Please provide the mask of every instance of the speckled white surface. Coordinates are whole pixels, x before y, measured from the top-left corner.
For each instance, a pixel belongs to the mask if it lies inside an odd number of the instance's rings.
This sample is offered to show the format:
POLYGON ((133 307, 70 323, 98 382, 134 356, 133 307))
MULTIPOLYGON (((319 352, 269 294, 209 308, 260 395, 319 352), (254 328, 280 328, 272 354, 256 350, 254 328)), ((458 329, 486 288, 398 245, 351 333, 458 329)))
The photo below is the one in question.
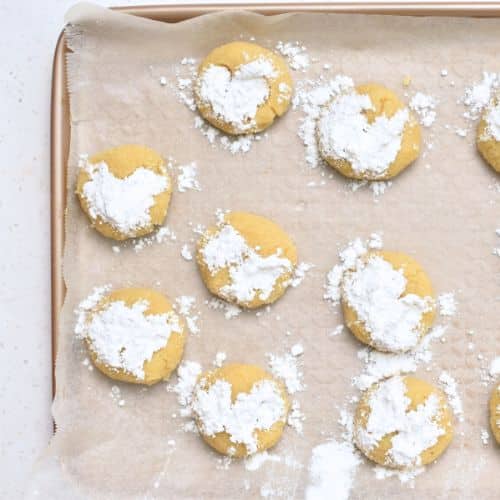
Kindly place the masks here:
MULTIPOLYGON (((0 0, 0 225, 1 229, 0 295, 0 498, 16 499, 22 496, 23 486, 30 473, 33 462, 46 445, 52 431, 50 412, 51 386, 50 330, 49 161, 50 86, 53 49, 62 26, 64 12, 75 0, 22 0, 18 2, 0 0)), ((151 0, 128 0, 108 1, 96 0, 100 5, 165 3, 151 0)), ((201 0, 196 3, 208 3, 201 0)))

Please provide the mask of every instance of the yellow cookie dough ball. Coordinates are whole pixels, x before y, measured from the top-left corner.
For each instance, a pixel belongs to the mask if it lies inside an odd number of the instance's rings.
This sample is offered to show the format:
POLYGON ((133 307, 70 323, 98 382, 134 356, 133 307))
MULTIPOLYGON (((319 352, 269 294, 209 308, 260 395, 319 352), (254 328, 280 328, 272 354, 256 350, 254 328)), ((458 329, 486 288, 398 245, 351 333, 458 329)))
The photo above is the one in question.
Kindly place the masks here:
POLYGON ((89 159, 81 159, 76 188, 76 192, 83 210, 89 218, 94 228, 106 237, 116 240, 122 240, 146 235, 150 233, 165 220, 172 190, 172 183, 164 162, 160 155, 146 147, 138 145, 123 145, 94 155, 89 159))
POLYGON ((263 369, 257 366, 241 364, 228 364, 223 367, 201 374, 193 393, 193 409, 199 431, 206 443, 220 453, 236 457, 242 457, 265 450, 275 445, 281 438, 290 406, 284 386, 263 369))
POLYGON ((492 432, 498 444, 500 444, 500 383, 498 383, 494 389, 491 395, 490 402, 490 424, 492 432))
POLYGON ((201 115, 214 126, 229 134, 235 135, 260 132, 270 126, 276 118, 284 114, 289 107, 292 95, 293 85, 290 73, 284 60, 276 54, 258 45, 244 42, 233 42, 214 49, 201 63, 194 89, 197 106, 201 115))
POLYGON ((317 125, 318 147, 321 155, 327 163, 348 178, 371 180, 382 180, 394 177, 411 164, 419 155, 421 139, 420 127, 414 116, 398 97, 390 90, 376 83, 368 83, 336 96, 322 111, 317 125))
POLYGON ((452 419, 450 410, 443 392, 426 382, 410 376, 396 376, 375 384, 364 393, 355 412, 354 423, 354 437, 355 443, 362 453, 375 462, 383 466, 400 469, 417 467, 431 463, 441 455, 451 442, 453 436, 452 419))
POLYGON ((273 302, 283 295, 291 280, 297 261, 297 252, 294 244, 286 233, 275 223, 261 216, 243 212, 230 212, 215 226, 211 227, 202 235, 197 244, 197 261, 202 278, 208 289, 215 295, 223 299, 249 309, 253 309, 273 302))
POLYGON ((184 321, 174 311, 171 304, 167 298, 152 289, 128 288, 114 291, 103 296, 86 314, 83 326, 78 333, 84 339, 93 363, 103 373, 114 380, 139 384, 151 385, 168 378, 182 358, 185 340, 185 328, 184 321))
POLYGON ((343 276, 341 297, 344 322, 358 340, 381 351, 390 352, 403 352, 414 348, 431 327, 435 317, 435 300, 431 282, 424 270, 413 258, 403 253, 384 251, 371 251, 357 262, 355 269, 348 270, 343 276))
POLYGON ((477 148, 483 158, 496 172, 500 172, 500 96, 496 96, 490 104, 484 111, 478 126, 476 140, 477 148))

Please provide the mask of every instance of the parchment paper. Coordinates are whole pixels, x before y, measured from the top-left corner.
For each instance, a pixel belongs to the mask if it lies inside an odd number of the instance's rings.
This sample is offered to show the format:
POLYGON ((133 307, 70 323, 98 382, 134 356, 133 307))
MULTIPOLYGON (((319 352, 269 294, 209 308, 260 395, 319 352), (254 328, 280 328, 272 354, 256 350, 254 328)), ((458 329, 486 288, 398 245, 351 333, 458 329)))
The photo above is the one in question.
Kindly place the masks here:
POLYGON ((326 334, 342 322, 340 313, 322 299, 326 272, 337 262, 337 248, 357 236, 367 238, 372 231, 384 231, 385 248, 414 254, 428 272, 438 293, 454 290, 459 301, 459 312, 450 322, 444 341, 433 344, 434 359, 428 371, 424 365, 418 375, 434 383, 443 369, 458 380, 466 421, 456 425, 456 437, 445 454, 416 479, 413 489, 395 479, 375 480, 372 464, 364 463, 359 468, 351 498, 495 498, 500 488, 500 450, 491 442, 483 446, 479 432, 487 427, 487 400, 492 387, 481 383, 480 374, 494 355, 500 353, 498 324, 499 288, 498 257, 492 256, 499 221, 497 175, 481 161, 473 146, 473 131, 464 140, 452 128, 463 125, 461 98, 466 84, 480 79, 482 70, 498 71, 500 20, 299 14, 265 17, 248 13, 220 13, 170 25, 83 5, 69 12, 71 54, 68 59, 71 100, 71 154, 68 167, 68 197, 64 275, 68 290, 63 311, 56 370, 57 393, 52 411, 58 428, 45 457, 39 462, 29 493, 45 498, 249 498, 268 493, 270 497, 302 498, 308 480, 307 468, 312 448, 331 436, 340 438, 339 409, 357 392, 350 382, 363 368, 356 354, 361 347, 348 332, 330 339, 326 334), (212 145, 193 127, 193 116, 168 87, 159 86, 158 74, 173 82, 181 57, 203 58, 213 47, 242 37, 272 48, 280 40, 302 42, 316 61, 306 73, 294 72, 295 81, 324 74, 323 63, 332 64, 331 74, 345 73, 358 82, 379 81, 403 95, 402 78, 409 74, 413 80, 408 92, 424 91, 440 99, 437 123, 422 132, 433 147, 401 176, 376 204, 369 190, 348 191, 346 180, 335 174, 331 179, 305 167, 304 149, 297 132, 301 112, 291 111, 270 129, 268 138, 255 144, 248 154, 235 156, 212 145), (234 462, 226 468, 196 434, 183 432, 176 396, 162 383, 147 389, 118 383, 125 406, 120 408, 109 395, 114 382, 81 363, 87 357, 73 333, 75 307, 96 285, 153 287, 170 296, 195 295, 202 314, 200 335, 188 338, 185 358, 210 367, 218 350, 226 352, 230 361, 267 365, 266 352, 283 353, 299 340, 304 345, 303 368, 307 390, 296 395, 306 416, 303 436, 288 427, 274 453, 293 456, 305 466, 298 471, 279 463, 268 463, 256 472, 247 471, 242 463, 234 462), (129 142, 146 144, 181 163, 197 161, 202 192, 174 193, 167 222, 177 235, 177 241, 151 246, 136 254, 131 247, 114 254, 110 242, 91 229, 73 194, 78 156, 129 142), (298 288, 289 290, 266 314, 245 313, 230 321, 202 304, 209 296, 198 275, 196 265, 181 258, 180 247, 195 237, 189 223, 210 225, 217 208, 253 211, 277 221, 295 240, 301 260, 317 265, 298 288), (308 188, 308 182, 324 180, 326 185, 308 188), (466 348, 470 340, 476 345, 472 352, 466 348), (448 77, 439 76, 442 68, 448 69, 448 77))

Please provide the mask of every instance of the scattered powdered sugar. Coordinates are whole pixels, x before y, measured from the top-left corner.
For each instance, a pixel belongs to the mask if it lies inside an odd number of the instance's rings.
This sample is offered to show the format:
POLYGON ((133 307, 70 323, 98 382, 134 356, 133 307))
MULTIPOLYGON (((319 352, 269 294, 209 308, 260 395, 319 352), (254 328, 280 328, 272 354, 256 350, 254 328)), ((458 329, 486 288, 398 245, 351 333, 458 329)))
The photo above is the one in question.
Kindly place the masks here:
POLYGON ((276 454, 272 454, 267 451, 256 453, 245 459, 245 469, 249 471, 254 471, 258 470, 265 464, 269 462, 276 463, 281 463, 293 469, 298 470, 303 467, 293 456, 289 455, 283 456, 283 457, 276 454))
POLYGON ((305 278, 306 273, 310 270, 315 267, 314 264, 304 262, 300 262, 296 267, 293 274, 290 284, 294 288, 299 286, 305 278))
POLYGON ((185 165, 181 165, 177 167, 179 171, 177 179, 178 187, 179 192, 183 193, 189 190, 201 191, 201 187, 199 182, 197 179, 197 167, 196 162, 192 162, 185 165))
POLYGON ((439 377, 439 383, 441 387, 447 396, 451 407, 455 415, 461 423, 464 419, 462 402, 459 394, 456 380, 447 372, 443 371, 439 377))
POLYGON ((358 351, 358 358, 362 360, 365 364, 363 372, 358 376, 353 379, 353 384, 361 390, 365 390, 372 386, 376 382, 397 374, 403 374, 415 372, 417 368, 417 361, 412 353, 394 354, 381 352, 367 348, 358 351))
POLYGON ((181 255, 185 260, 190 261, 193 259, 193 255, 191 250, 187 244, 184 244, 181 249, 181 255))
POLYGON ((410 487, 414 487, 414 479, 425 471, 425 466, 411 468, 409 469, 397 470, 385 468, 381 466, 377 466, 374 468, 375 478, 378 480, 386 479, 394 476, 398 478, 402 484, 410 483, 410 487))
POLYGON ((485 445, 485 446, 489 444, 489 437, 490 439, 489 433, 487 429, 481 429, 480 433, 480 437, 483 445, 485 445))
POLYGON ((141 252, 144 248, 152 246, 154 244, 162 244, 168 241, 176 241, 177 237, 174 231, 167 226, 161 226, 154 234, 150 236, 137 239, 133 242, 133 248, 136 253, 141 252))
POLYGON ((210 237, 205 245, 200 251, 204 261, 212 275, 224 268, 229 268, 230 283, 221 288, 221 295, 228 300, 236 300, 240 302, 250 302, 256 297, 265 301, 272 293, 277 280, 286 273, 292 271, 293 267, 291 261, 281 255, 280 249, 273 255, 263 257, 247 244, 243 236, 234 229, 230 224, 222 222, 218 232, 210 237))
POLYGON ((383 245, 383 240, 381 235, 377 233, 372 233, 369 240, 364 242, 359 238, 350 241, 347 246, 339 251, 340 264, 334 266, 329 272, 327 276, 327 281, 325 287, 324 299, 331 301, 334 305, 339 303, 341 296, 341 284, 343 276, 346 271, 355 267, 358 259, 370 249, 381 249, 383 245))
POLYGON ((294 394, 305 389, 302 379, 303 379, 303 374, 298 365, 298 358, 299 354, 294 354, 292 347, 292 351, 281 356, 271 354, 267 354, 271 371, 274 376, 282 380, 285 384, 289 394, 294 394))
POLYGON ((368 451, 376 447, 382 438, 389 434, 394 434, 391 441, 391 447, 387 453, 387 465, 399 467, 413 467, 421 465, 421 453, 435 444, 440 436, 446 432, 436 421, 440 411, 440 402, 438 396, 434 394, 430 394, 423 403, 419 404, 415 410, 409 410, 410 400, 406 395, 406 386, 402 377, 397 376, 383 381, 369 394, 368 401, 370 411, 366 426, 360 425, 355 426, 355 439, 360 448, 368 451))
POLYGON ((337 75, 334 79, 328 80, 321 78, 315 81, 308 80, 304 82, 298 82, 296 85, 296 91, 292 103, 294 109, 300 108, 304 115, 300 122, 298 134, 304 144, 306 151, 305 157, 307 165, 311 168, 316 168, 325 164, 319 153, 316 134, 316 124, 319 117, 324 106, 331 101, 333 97, 337 96, 346 91, 352 89, 354 85, 352 79, 343 75, 337 75))
POLYGON ((202 102, 210 106, 213 114, 219 119, 235 128, 238 133, 243 133, 255 126, 255 117, 258 107, 268 99, 270 93, 268 80, 277 77, 277 72, 271 60, 261 57, 248 63, 240 65, 233 73, 225 66, 211 65, 203 70, 195 87, 195 91, 202 102))
MULTIPOLYGON (((305 386, 303 382, 303 373, 299 368, 299 362, 298 357, 303 354, 303 348, 301 344, 297 344, 292 347, 290 352, 280 356, 272 354, 267 354, 268 359, 271 372, 275 377, 283 381, 289 394, 293 394, 305 390, 305 386)), ((303 430, 303 423, 305 417, 301 410, 300 402, 294 399, 291 404, 291 408, 288 417, 287 422, 297 433, 302 434, 303 430)))
POLYGON ((344 325, 342 324, 340 324, 331 331, 328 334, 329 337, 335 337, 343 333, 344 329, 344 325))
POLYGON ((404 294, 407 282, 402 270, 397 270, 388 262, 380 256, 372 256, 366 261, 358 259, 355 269, 344 272, 342 283, 342 298, 356 312, 357 316, 370 334, 371 341, 380 349, 395 352, 406 351, 416 346, 420 338, 422 315, 431 309, 433 302, 431 297, 424 298, 414 294, 404 294))
POLYGON ((178 296, 175 300, 178 311, 185 318, 187 327, 190 332, 195 335, 200 333, 200 328, 198 322, 200 315, 199 311, 195 313, 192 312, 192 310, 195 306, 196 302, 196 298, 193 296, 178 296))
POLYGON ((286 42, 279 41, 276 46, 276 50, 278 50, 280 54, 287 58, 288 64, 293 70, 306 72, 304 71, 310 66, 310 59, 306 47, 297 41, 293 42, 286 42))
POLYGON ((457 303, 453 292, 449 292, 447 293, 443 293, 439 295, 437 299, 439 308, 439 312, 441 316, 446 316, 450 317, 455 315, 457 312, 457 303))
POLYGON ((84 169, 88 174, 90 178, 83 186, 82 193, 88 204, 89 213, 93 220, 99 218, 126 235, 151 224, 150 208, 156 203, 153 197, 169 189, 169 181, 167 176, 158 174, 145 167, 139 167, 130 175, 122 179, 114 176, 110 171, 108 166, 104 161, 92 165, 84 155, 80 160, 79 167, 84 169))
POLYGON ((243 311, 239 306, 221 300, 217 298, 213 298, 209 300, 206 300, 205 303, 210 309, 215 310, 220 310, 224 311, 224 315, 227 320, 237 317, 243 311))
POLYGON ((227 356, 225 352, 217 352, 216 355, 215 359, 213 363, 216 367, 221 367, 227 358, 227 356))
MULTIPOLYGON (((500 247, 497 247, 493 248, 492 254, 496 256, 500 257, 500 247)), ((500 237, 500 228, 499 228, 495 230, 495 234, 499 237, 500 237)))
POLYGON ((255 430, 268 430, 277 422, 285 418, 286 410, 285 403, 277 385, 272 380, 262 380, 254 384, 250 392, 246 393, 239 393, 233 403, 231 399, 231 384, 224 380, 217 380, 207 388, 207 381, 203 379, 195 386, 192 403, 192 409, 197 417, 199 426, 204 434, 211 436, 220 432, 228 432, 231 442, 244 444, 250 454, 257 452, 257 440, 255 434, 255 430))
POLYGON ((483 77, 481 81, 473 83, 473 85, 465 89, 465 94, 463 100, 464 104, 469 108, 464 114, 464 117, 470 120, 474 120, 478 119, 481 112, 490 102, 494 91, 500 87, 500 74, 483 72, 483 77))
POLYGON ((430 349, 431 342, 436 339, 441 338, 446 330, 445 326, 437 325, 428 332, 414 350, 408 352, 395 354, 393 353, 380 352, 370 348, 364 348, 358 351, 358 357, 364 364, 363 372, 360 375, 353 378, 353 383, 359 390, 365 390, 375 383, 392 376, 416 372, 417 368, 420 363, 429 363, 432 359, 432 353, 430 349))
POLYGON ((437 100, 433 96, 425 94, 421 92, 417 92, 412 98, 409 104, 410 109, 411 109, 418 115, 420 124, 426 127, 430 127, 434 122, 436 118, 436 110, 437 100))
POLYGON ((384 175, 396 157, 401 147, 402 135, 406 124, 409 118, 409 113, 407 108, 399 110, 390 118, 384 115, 377 116, 373 122, 369 123, 365 111, 374 109, 371 99, 368 95, 362 95, 352 91, 336 97, 321 111, 318 123, 318 138, 320 150, 329 158, 345 160, 349 162, 354 172, 358 174, 368 174, 373 177, 380 177, 384 175))
POLYGON ((309 467, 309 484, 307 487, 305 496, 307 500, 321 500, 329 498, 337 500, 347 500, 353 485, 357 469, 361 461, 354 447, 349 442, 338 442, 333 439, 314 448, 313 447, 311 461, 309 467))
POLYGON ((130 307, 122 301, 114 301, 107 304, 100 310, 91 312, 83 328, 78 327, 74 332, 83 337, 90 343, 91 348, 102 362, 115 369, 121 369, 132 374, 139 379, 144 379, 144 362, 150 360, 156 351, 166 346, 172 332, 181 333, 182 329, 176 314, 172 312, 160 314, 145 314, 150 304, 147 300, 139 300, 130 307))
POLYGON ((223 150, 227 150, 232 154, 237 154, 249 152, 254 141, 260 141, 263 137, 265 138, 269 137, 267 133, 261 134, 248 134, 236 137, 229 136, 212 126, 200 117, 196 116, 194 120, 194 127, 200 131, 203 136, 207 139, 209 143, 213 145, 218 144, 223 150))
POLYGON ((177 367, 177 383, 174 385, 170 384, 166 386, 168 391, 176 393, 178 402, 181 407, 180 415, 184 417, 189 417, 192 415, 191 406, 193 391, 199 376, 202 370, 200 363, 185 360, 177 367))
POLYGON ((500 356, 499 356, 491 360, 489 369, 489 373, 491 377, 495 377, 499 375, 500 375, 500 356))
POLYGON ((167 226, 160 227, 154 236, 154 241, 159 244, 163 243, 168 240, 172 241, 176 241, 177 238, 173 230, 171 229, 167 226))
POLYGON ((303 430, 303 424, 305 417, 301 409, 300 404, 298 400, 292 400, 290 411, 288 415, 287 424, 295 430, 298 434, 302 434, 303 430))
POLYGON ((121 396, 121 391, 119 387, 115 385, 114 384, 111 388, 110 392, 110 396, 113 401, 117 404, 117 406, 121 407, 125 406, 125 401, 121 396))

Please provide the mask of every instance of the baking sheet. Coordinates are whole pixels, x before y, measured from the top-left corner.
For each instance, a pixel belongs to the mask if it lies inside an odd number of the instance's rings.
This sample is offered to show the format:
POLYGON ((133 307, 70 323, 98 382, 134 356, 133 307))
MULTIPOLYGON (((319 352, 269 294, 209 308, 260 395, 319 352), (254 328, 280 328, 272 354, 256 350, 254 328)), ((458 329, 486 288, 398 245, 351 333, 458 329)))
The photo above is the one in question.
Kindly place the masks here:
MULTIPOLYGON (((68 200, 67 239, 64 274, 69 290, 63 314, 57 370, 58 390, 54 410, 58 430, 48 455, 57 456, 69 484, 77 484, 85 496, 135 496, 234 497, 246 478, 250 483, 249 497, 268 484, 271 491, 301 497, 308 472, 290 470, 277 463, 252 473, 233 463, 228 470, 218 470, 216 458, 195 435, 184 433, 171 413, 177 411, 175 397, 162 385, 143 392, 120 385, 127 406, 119 409, 109 395, 112 383, 81 364, 84 355, 72 337, 72 310, 94 285, 109 282, 117 286, 132 284, 153 286, 173 297, 183 294, 195 295, 203 315, 201 336, 189 338, 186 359, 194 359, 209 367, 217 351, 226 351, 230 360, 266 364, 265 352, 281 352, 299 339, 305 346, 304 369, 308 391, 298 395, 307 418, 302 438, 289 429, 275 452, 292 453, 307 466, 311 447, 325 440, 325 435, 339 436, 337 408, 355 392, 349 381, 361 369, 355 354, 360 347, 347 335, 331 340, 325 334, 341 321, 321 298, 325 272, 336 262, 336 245, 377 230, 384 231, 386 247, 414 253, 428 271, 438 291, 457 290, 461 313, 454 319, 445 344, 434 346, 436 371, 421 374, 431 381, 445 368, 459 380, 467 418, 447 455, 417 480, 413 491, 394 481, 376 481, 368 465, 358 475, 353 497, 366 496, 367 486, 372 497, 402 494, 409 497, 425 494, 493 497, 498 486, 493 469, 498 466, 498 451, 482 445, 478 434, 487 424, 486 409, 487 389, 480 384, 476 356, 466 357, 467 329, 475 329, 475 343, 486 358, 499 351, 493 312, 499 283, 493 277, 498 264, 490 254, 494 241, 498 196, 491 188, 496 176, 480 162, 472 146, 442 126, 457 123, 462 109, 454 103, 466 83, 479 78, 482 69, 495 70, 497 20, 411 19, 353 16, 292 15, 268 18, 247 14, 220 14, 170 26, 88 7, 72 13, 84 35, 73 39, 76 55, 69 59, 72 92, 72 145, 68 181, 73 185, 77 153, 92 152, 123 142, 144 142, 182 163, 197 160, 203 192, 176 193, 167 223, 178 234, 178 243, 151 246, 137 255, 130 248, 115 256, 110 243, 92 232, 71 195, 68 200), (193 115, 152 76, 158 71, 171 78, 182 56, 202 57, 209 47, 241 37, 255 36, 258 43, 271 47, 279 40, 301 40, 321 63, 311 66, 308 74, 295 73, 296 80, 320 73, 322 63, 332 63, 334 73, 343 72, 360 82, 374 79, 402 92, 401 81, 406 73, 413 77, 412 89, 427 91, 441 98, 434 150, 394 182, 394 186, 375 204, 369 192, 346 193, 345 181, 337 176, 317 188, 306 187, 309 181, 321 179, 319 172, 305 169, 303 148, 296 134, 300 113, 290 113, 270 130, 270 136, 241 157, 210 147, 193 127, 193 115), (188 222, 210 224, 218 207, 256 211, 281 223, 296 240, 301 259, 317 264, 304 283, 258 319, 251 313, 230 321, 201 304, 207 296, 193 264, 180 259, 180 246, 194 236, 188 222), (453 89, 439 75, 444 64, 457 84, 453 89), (175 451, 171 453, 166 440, 176 439, 175 451)), ((39 471, 55 463, 47 458, 39 471)))

